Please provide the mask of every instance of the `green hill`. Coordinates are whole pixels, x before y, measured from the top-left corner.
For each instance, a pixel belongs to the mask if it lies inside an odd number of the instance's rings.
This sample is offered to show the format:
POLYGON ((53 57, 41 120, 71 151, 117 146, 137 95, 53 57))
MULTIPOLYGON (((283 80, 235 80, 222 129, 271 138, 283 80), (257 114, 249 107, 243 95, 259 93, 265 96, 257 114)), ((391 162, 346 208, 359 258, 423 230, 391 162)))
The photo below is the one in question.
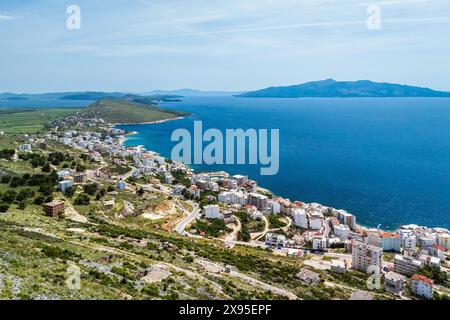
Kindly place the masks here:
POLYGON ((101 119, 105 120, 107 122, 115 124, 134 124, 168 120, 189 115, 188 113, 172 110, 165 110, 154 106, 136 103, 124 100, 110 99, 103 99, 92 104, 82 111, 82 115, 85 117, 101 119))

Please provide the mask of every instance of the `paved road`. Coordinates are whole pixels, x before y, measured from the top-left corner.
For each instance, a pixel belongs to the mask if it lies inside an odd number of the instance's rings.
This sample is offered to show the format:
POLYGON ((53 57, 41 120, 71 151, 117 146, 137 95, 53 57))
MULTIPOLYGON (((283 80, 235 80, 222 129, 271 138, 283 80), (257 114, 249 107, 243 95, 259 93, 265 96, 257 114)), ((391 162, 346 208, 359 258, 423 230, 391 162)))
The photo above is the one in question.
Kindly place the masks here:
POLYGON ((176 232, 182 235, 186 234, 185 233, 185 229, 193 220, 197 219, 200 215, 200 210, 198 205, 194 203, 191 203, 192 207, 193 205, 193 209, 192 211, 187 217, 180 221, 176 227, 176 232))

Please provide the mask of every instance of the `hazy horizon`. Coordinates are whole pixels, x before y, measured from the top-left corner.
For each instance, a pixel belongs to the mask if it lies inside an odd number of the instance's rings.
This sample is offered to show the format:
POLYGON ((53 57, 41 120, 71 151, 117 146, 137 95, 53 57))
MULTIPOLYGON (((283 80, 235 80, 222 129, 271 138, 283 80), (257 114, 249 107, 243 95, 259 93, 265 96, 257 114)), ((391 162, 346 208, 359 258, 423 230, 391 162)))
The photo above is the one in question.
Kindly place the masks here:
POLYGON ((389 0, 375 1, 345 0, 336 1, 324 0, 233 0, 227 1, 159 0, 111 1, 107 3, 96 1, 76 1, 26 0, 19 3, 0 0, 0 92, 29 93, 82 91, 123 92, 142 92, 188 88, 206 91, 250 91, 272 86, 284 86, 331 78, 344 81, 367 80, 425 87, 441 91, 450 91, 450 43, 447 38, 450 27, 450 7, 447 0, 389 0), (69 30, 66 25, 68 17, 67 8, 75 3, 81 10, 81 30, 69 30), (380 9, 381 28, 372 30, 366 25, 371 15, 368 10, 373 3, 380 9))

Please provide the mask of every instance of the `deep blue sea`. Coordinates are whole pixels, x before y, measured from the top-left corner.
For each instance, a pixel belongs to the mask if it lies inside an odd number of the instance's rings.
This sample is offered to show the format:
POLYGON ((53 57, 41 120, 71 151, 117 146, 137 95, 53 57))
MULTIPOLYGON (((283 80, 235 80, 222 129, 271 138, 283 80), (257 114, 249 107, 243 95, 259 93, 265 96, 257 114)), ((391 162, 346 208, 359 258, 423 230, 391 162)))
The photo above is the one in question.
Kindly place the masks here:
POLYGON ((223 132, 227 129, 244 128, 280 128, 280 172, 274 176, 260 176, 259 165, 209 165, 192 166, 198 171, 209 171, 224 170, 233 174, 240 173, 248 175, 264 187, 283 197, 306 202, 317 202, 340 209, 345 209, 356 215, 358 223, 368 226, 379 226, 388 230, 403 224, 413 223, 433 227, 450 227, 450 98, 401 98, 255 99, 228 97, 192 97, 180 102, 162 104, 161 107, 188 111, 194 115, 181 120, 152 125, 128 125, 120 128, 140 132, 128 140, 127 145, 143 145, 169 158, 175 142, 170 141, 172 131, 178 128, 185 128, 193 132, 193 121, 202 119, 204 129, 217 128, 223 132))

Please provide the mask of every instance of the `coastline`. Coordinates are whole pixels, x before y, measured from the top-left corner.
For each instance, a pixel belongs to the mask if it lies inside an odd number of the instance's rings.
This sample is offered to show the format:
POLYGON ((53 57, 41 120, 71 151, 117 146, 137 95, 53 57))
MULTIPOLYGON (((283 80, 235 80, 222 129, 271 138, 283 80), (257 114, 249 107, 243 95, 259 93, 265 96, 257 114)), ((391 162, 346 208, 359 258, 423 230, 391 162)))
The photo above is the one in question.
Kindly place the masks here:
MULTIPOLYGON (((153 121, 149 122, 135 123, 118 123, 112 124, 113 129, 117 127, 115 126, 137 125, 148 125, 164 123, 172 121, 175 121, 184 119, 186 117, 175 117, 177 118, 166 119, 153 121)), ((131 131, 125 133, 124 138, 119 139, 119 144, 123 146, 130 136, 134 135, 138 135, 140 133, 137 131, 131 131)))
MULTIPOLYGON (((136 125, 151 124, 155 124, 178 120, 185 118, 180 116, 179 118, 169 119, 151 122, 147 123, 131 124, 114 124, 113 127, 121 125, 136 125)), ((119 139, 119 143, 123 146, 128 147, 124 145, 129 136, 140 134, 138 131, 131 131, 125 133, 125 138, 119 139)), ((356 223, 355 225, 355 229, 359 229, 365 231, 372 229, 378 229, 380 226, 369 226, 356 223)), ((269 193, 274 197, 284 197, 277 194, 272 191, 272 190, 262 187, 258 185, 258 190, 269 193)), ((416 225, 414 224, 403 224, 391 229, 380 229, 386 232, 393 232, 406 225, 416 225)), ((448 229, 448 228, 436 226, 432 227, 419 225, 417 226, 432 229, 448 229)), ((330 207, 331 206, 320 204, 326 207, 330 207)), ((156 153, 156 151, 148 150, 156 153)), ((356 219, 359 216, 355 215, 356 219)), ((228 175, 230 173, 226 172, 228 175)))
POLYGON ((174 118, 167 119, 152 121, 148 122, 132 123, 117 123, 113 124, 113 127, 121 125, 145 125, 158 124, 173 121, 181 120, 185 118, 186 117, 178 117, 174 118))

